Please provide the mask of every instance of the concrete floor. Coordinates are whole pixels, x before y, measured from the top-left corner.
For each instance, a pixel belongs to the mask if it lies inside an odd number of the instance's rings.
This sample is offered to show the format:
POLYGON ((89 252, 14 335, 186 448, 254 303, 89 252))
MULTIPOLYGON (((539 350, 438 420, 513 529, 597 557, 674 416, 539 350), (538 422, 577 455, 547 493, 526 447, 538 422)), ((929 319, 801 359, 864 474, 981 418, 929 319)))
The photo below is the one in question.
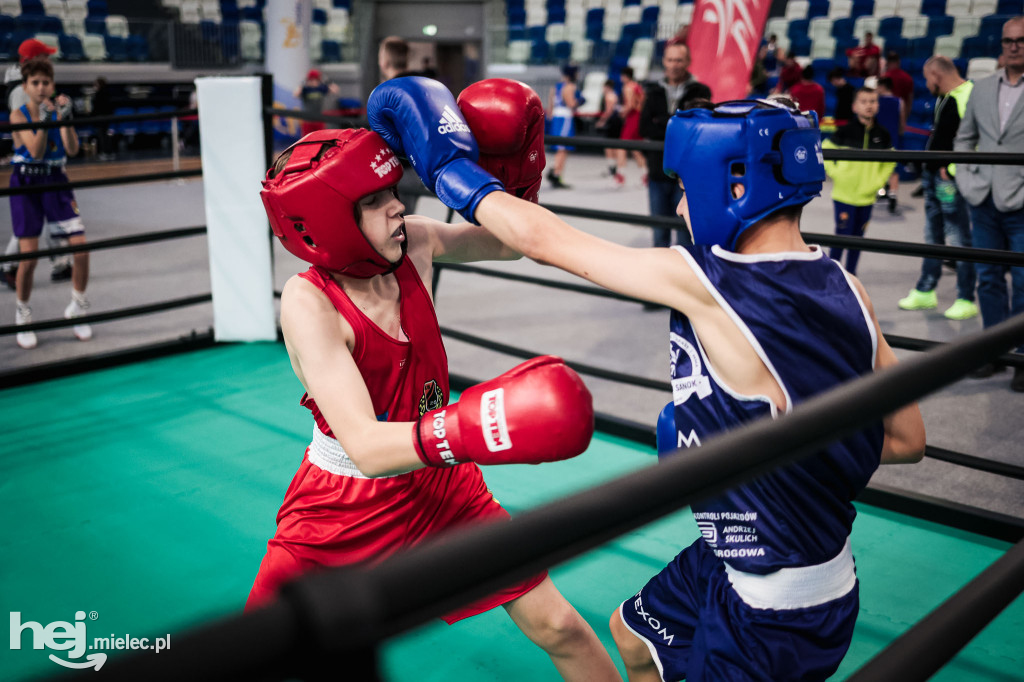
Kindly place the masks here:
MULTIPOLYGON (((659 381, 667 381, 667 311, 645 312, 639 305, 463 273, 447 272, 442 277, 436 302, 441 325, 516 346, 659 381)), ((192 238, 93 253, 89 295, 94 313, 210 292, 205 237, 192 238)), ((921 404, 931 445, 1024 466, 1019 416, 1024 410, 1024 395, 1009 391, 1009 372, 984 380, 963 380, 925 399, 921 404)), ((186 180, 83 190, 76 193, 91 239, 205 224, 201 180, 186 180)), ((19 350, 12 337, 0 338, 0 373, 74 357, 131 348, 206 330, 213 324, 210 304, 96 325, 94 340, 79 343, 68 330, 39 332, 39 347, 31 351, 19 350)), ((954 323, 940 313, 955 299, 954 278, 948 271, 938 286, 940 305, 938 311, 904 312, 895 304, 916 282, 921 260, 902 256, 864 253, 858 268, 884 332, 942 342, 981 328, 980 318, 954 323)), ((1024 518, 1024 483, 928 459, 919 465, 881 468, 874 481, 1024 518)), ((647 212, 647 197, 636 166, 628 167, 626 187, 617 187, 601 174, 606 166, 597 156, 575 155, 569 161, 564 177, 573 189, 542 191, 544 202, 642 214, 647 212)), ((670 396, 668 391, 644 389, 587 377, 598 410, 650 424, 670 396)), ((909 197, 916 181, 900 187, 901 214, 892 217, 880 203, 867 234, 881 239, 922 240, 923 200, 909 197)), ((447 341, 451 371, 484 380, 517 364, 519 360, 458 341, 447 341)), ((40 262, 31 303, 36 321, 59 317, 69 298, 69 284, 50 282, 48 263, 40 262)), ((571 218, 570 223, 603 237, 638 247, 651 243, 648 228, 571 218)), ((832 232, 832 206, 827 193, 807 206, 803 226, 805 232, 832 232)), ((574 282, 568 274, 527 261, 481 265, 488 268, 574 282)), ((275 270, 276 288, 304 266, 277 246, 275 270)), ((438 201, 421 199, 417 212, 443 219, 447 212, 438 201)), ((14 292, 1 290, 6 319, 13 323, 14 292)), ((9 211, 0 211, 0 234, 10 234, 9 211)))

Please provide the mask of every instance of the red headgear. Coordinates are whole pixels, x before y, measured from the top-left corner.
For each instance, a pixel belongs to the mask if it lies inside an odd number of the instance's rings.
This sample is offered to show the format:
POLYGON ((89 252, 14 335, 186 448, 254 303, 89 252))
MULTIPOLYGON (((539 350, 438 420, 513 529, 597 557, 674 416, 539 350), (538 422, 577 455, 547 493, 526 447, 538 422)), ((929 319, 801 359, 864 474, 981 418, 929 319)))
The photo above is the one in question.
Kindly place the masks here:
MULTIPOLYGON (((307 262, 357 278, 367 278, 392 271, 401 261, 390 263, 370 244, 355 219, 355 206, 362 197, 396 185, 402 176, 402 167, 394 153, 377 133, 361 129, 330 129, 310 133, 292 145, 290 157, 283 168, 272 177, 273 170, 269 171, 261 194, 273 232, 288 251, 307 262)), ((406 244, 403 240, 403 258, 406 244)))

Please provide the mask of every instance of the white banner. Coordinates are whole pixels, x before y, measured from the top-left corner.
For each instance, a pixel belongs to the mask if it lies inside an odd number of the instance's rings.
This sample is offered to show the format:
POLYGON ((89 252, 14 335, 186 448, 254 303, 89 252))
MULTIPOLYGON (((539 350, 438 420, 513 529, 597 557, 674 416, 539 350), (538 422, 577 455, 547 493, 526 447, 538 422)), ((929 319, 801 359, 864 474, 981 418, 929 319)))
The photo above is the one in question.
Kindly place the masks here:
MULTIPOLYGON (((290 109, 301 109, 301 103, 294 95, 294 91, 302 84, 310 68, 310 29, 312 13, 312 0, 275 0, 267 3, 265 9, 265 71, 272 75, 274 84, 274 106, 290 109)), ((300 121, 296 119, 284 119, 274 117, 275 134, 296 140, 300 134, 300 121)))
POLYGON ((216 341, 241 341, 276 340, 276 318, 274 306, 270 232, 267 218, 259 193, 265 173, 261 92, 261 80, 257 77, 212 77, 196 79, 200 132, 200 136, 215 333, 216 341))

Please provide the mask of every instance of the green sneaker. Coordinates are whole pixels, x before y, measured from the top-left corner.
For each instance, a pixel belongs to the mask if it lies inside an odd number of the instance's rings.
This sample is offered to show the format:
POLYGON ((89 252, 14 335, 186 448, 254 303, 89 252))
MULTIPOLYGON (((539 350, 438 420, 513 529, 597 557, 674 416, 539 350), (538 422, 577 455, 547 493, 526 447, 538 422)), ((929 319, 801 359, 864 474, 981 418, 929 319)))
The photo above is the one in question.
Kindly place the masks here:
POLYGON ((963 299, 956 299, 953 305, 944 312, 944 316, 949 319, 956 320, 965 320, 977 316, 979 311, 977 306, 974 302, 963 299))
POLYGON ((937 307, 937 296, 934 290, 929 292, 923 292, 915 289, 910 291, 908 296, 898 301, 898 308, 905 310, 918 310, 933 309, 937 307))

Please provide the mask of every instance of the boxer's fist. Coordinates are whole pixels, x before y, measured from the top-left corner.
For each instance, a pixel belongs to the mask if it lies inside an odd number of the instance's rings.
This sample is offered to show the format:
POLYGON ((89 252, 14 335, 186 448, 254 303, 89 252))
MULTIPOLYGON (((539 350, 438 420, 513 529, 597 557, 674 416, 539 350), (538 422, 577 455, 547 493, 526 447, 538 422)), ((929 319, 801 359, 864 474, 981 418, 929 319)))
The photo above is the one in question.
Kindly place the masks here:
POLYGON ((457 403, 425 413, 414 426, 412 437, 419 457, 426 465, 441 467, 469 461, 485 464, 534 463, 567 459, 582 453, 588 447, 594 428, 594 415, 591 395, 577 374, 555 356, 542 356, 530 360, 495 378, 465 390, 457 403))
POLYGON ((464 90, 458 98, 458 105, 479 145, 479 165, 497 178, 509 193, 536 203, 546 161, 544 147, 545 112, 540 97, 527 85, 515 80, 495 78, 477 82, 464 90))
POLYGON ((367 112, 371 127, 400 155, 407 157, 423 182, 447 206, 456 210, 473 223, 476 206, 486 194, 503 189, 499 181, 477 165, 478 151, 477 144, 452 95, 441 82, 421 77, 404 77, 390 80, 376 87, 368 99, 367 112))

